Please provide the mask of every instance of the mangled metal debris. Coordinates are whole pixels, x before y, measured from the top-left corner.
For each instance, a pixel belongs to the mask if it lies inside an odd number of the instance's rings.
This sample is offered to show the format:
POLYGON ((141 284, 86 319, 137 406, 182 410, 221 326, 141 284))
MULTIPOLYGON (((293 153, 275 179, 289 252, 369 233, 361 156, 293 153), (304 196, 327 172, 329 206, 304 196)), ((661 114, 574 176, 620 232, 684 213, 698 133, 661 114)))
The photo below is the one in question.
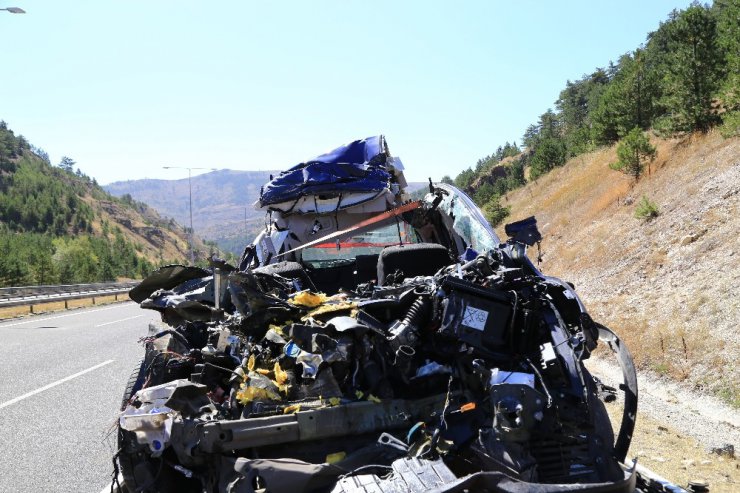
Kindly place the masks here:
POLYGON ((146 356, 123 400, 118 461, 127 486, 131 491, 239 492, 364 491, 634 491, 636 476, 622 467, 634 424, 637 390, 629 353, 613 332, 592 321, 570 285, 542 275, 527 258, 525 248, 540 239, 533 217, 506 229, 512 238, 502 243, 467 196, 450 185, 432 186, 422 201, 408 201, 400 161, 390 156, 383 138, 359 141, 291 169, 268 184, 258 205, 268 211, 269 225, 245 251, 238 268, 215 260, 210 272, 174 265, 159 270, 131 292, 142 307, 159 311, 169 327, 145 339, 146 356), (599 395, 605 391, 582 365, 601 338, 616 352, 625 373, 626 415, 616 440, 599 395))

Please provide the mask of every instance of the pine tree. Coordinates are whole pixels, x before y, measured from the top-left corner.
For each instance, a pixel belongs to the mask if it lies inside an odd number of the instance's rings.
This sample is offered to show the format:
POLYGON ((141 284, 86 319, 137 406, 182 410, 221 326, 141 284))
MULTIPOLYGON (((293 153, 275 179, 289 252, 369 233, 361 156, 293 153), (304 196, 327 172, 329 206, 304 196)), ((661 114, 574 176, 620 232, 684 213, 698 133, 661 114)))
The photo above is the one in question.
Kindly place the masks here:
POLYGON ((63 156, 59 164, 58 165, 59 168, 67 172, 72 173, 74 172, 74 166, 76 163, 73 159, 66 156, 63 156))
POLYGON ((667 72, 665 76, 664 102, 669 113, 669 128, 675 131, 708 130, 710 126, 719 120, 712 106, 712 99, 718 91, 724 73, 723 62, 723 54, 718 44, 716 20, 708 8, 695 3, 662 27, 666 29, 668 56, 667 72))
POLYGON ((643 49, 639 49, 632 53, 624 55, 620 58, 618 65, 619 69, 601 96, 592 116, 593 124, 591 131, 591 137, 599 144, 609 144, 623 137, 636 126, 646 130, 651 126, 654 119, 663 110, 658 104, 660 93, 658 72, 652 62, 643 49))
POLYGON ((643 172, 645 164, 653 161, 657 154, 656 148, 650 144, 649 140, 639 127, 634 127, 617 146, 617 151, 618 161, 610 165, 612 169, 620 171, 633 176, 637 181, 643 172))
POLYGON ((549 137, 541 140, 536 149, 531 159, 531 167, 530 178, 535 179, 556 167, 561 166, 566 162, 567 156, 567 151, 564 143, 559 139, 553 137, 549 137))
POLYGON ((740 3, 736 0, 715 0, 712 9, 714 15, 717 21, 718 44, 723 51, 727 75, 720 88, 719 99, 725 111, 722 115, 724 124, 722 130, 723 135, 731 136, 740 134, 740 3))

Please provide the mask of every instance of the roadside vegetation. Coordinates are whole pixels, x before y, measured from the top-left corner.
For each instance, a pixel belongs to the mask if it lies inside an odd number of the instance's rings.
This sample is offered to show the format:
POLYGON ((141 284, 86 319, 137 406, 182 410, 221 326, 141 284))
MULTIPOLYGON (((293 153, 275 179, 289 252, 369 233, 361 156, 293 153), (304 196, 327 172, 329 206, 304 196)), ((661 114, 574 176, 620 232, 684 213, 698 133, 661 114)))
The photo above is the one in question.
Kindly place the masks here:
MULTIPOLYGON (((737 0, 716 0, 711 7, 696 2, 686 9, 672 11, 656 31, 649 33, 645 44, 575 81, 568 81, 555 102, 555 109, 548 109, 525 132, 520 146, 508 142, 453 178, 446 176, 441 180, 454 184, 470 194, 494 226, 504 222, 511 209, 500 202, 504 194, 539 178, 562 166, 571 158, 620 142, 618 161, 610 166, 639 180, 656 155, 645 132, 652 132, 661 138, 706 131, 717 126, 726 138, 738 135, 740 130, 740 4, 737 0)), ((603 179, 611 172, 606 168, 603 179)))
POLYGON ((654 202, 650 201, 647 197, 643 195, 637 205, 635 209, 635 217, 639 219, 649 220, 658 216, 659 214, 659 208, 654 202))

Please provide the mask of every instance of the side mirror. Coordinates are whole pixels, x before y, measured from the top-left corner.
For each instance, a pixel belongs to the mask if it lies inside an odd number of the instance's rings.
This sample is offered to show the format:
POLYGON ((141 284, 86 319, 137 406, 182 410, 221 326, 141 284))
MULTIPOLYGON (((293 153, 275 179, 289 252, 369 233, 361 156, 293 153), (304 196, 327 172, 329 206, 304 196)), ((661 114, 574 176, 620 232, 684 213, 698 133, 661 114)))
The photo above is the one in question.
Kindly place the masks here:
POLYGON ((505 232, 511 242, 520 243, 524 244, 528 246, 532 246, 542 240, 542 237, 537 228, 537 222, 535 217, 532 216, 525 219, 511 223, 505 225, 505 232))

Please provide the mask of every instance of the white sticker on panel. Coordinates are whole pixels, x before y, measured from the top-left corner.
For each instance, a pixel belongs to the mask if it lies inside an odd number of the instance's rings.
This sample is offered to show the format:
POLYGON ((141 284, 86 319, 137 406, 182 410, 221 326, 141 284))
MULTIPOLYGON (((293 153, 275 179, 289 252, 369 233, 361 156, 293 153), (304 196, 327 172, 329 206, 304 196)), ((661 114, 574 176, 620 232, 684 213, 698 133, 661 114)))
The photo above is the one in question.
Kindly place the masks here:
POLYGON ((481 331, 483 331, 485 326, 486 321, 489 314, 487 311, 480 309, 475 308, 471 306, 466 306, 463 316, 462 325, 481 331))

